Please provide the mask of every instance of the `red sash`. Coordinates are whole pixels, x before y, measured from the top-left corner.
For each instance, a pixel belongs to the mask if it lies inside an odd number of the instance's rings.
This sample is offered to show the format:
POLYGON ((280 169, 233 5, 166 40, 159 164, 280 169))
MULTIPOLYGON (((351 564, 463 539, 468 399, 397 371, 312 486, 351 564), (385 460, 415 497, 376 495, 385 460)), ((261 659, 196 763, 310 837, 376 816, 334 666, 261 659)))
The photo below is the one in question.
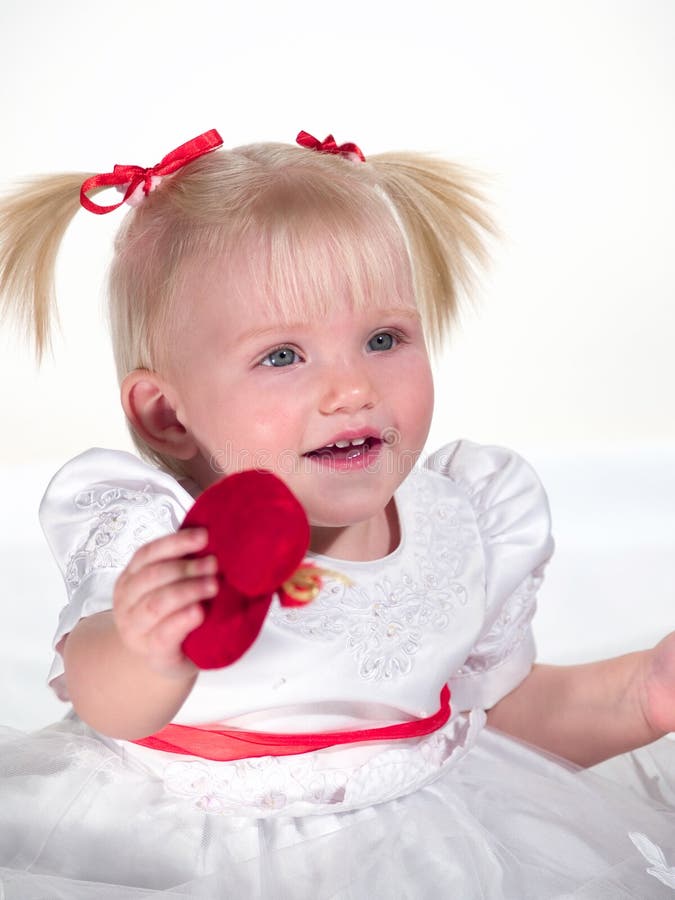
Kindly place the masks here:
POLYGON ((146 747, 218 761, 226 761, 265 756, 280 756, 300 754, 337 745, 361 742, 395 740, 424 736, 438 730, 449 720, 451 711, 449 686, 445 684, 440 695, 440 708, 431 716, 403 723, 368 729, 314 733, 283 734, 249 731, 237 729, 223 730, 208 726, 190 726, 170 724, 151 736, 132 742, 146 747))

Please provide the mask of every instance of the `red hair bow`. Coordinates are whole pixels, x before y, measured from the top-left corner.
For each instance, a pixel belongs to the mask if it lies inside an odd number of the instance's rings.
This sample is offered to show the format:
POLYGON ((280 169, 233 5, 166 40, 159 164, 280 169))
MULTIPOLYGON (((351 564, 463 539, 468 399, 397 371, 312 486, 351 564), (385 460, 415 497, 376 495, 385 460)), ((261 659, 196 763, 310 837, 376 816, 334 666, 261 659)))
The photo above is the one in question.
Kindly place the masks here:
POLYGON ((343 156, 355 162, 355 157, 362 162, 366 161, 365 157, 357 145, 353 143, 345 143, 338 146, 332 134, 328 135, 322 142, 305 131, 300 131, 296 139, 297 143, 305 148, 327 153, 343 156))
POLYGON ((152 191, 162 177, 173 173, 195 159, 221 146, 224 142, 217 130, 212 129, 185 143, 168 154, 155 166, 148 168, 131 165, 115 165, 112 173, 93 175, 81 185, 80 198, 81 205, 90 212, 100 215, 116 210, 125 202, 129 201, 140 187, 144 196, 152 191), (127 186, 121 203, 106 206, 99 205, 90 200, 87 193, 97 187, 127 186))

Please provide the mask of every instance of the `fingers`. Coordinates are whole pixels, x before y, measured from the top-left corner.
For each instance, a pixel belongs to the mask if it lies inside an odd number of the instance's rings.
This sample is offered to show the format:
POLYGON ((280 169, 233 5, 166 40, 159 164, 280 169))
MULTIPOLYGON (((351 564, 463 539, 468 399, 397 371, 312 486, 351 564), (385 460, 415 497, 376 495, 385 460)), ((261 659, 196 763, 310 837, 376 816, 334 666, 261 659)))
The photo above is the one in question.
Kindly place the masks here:
POLYGON ((162 597, 167 595, 161 589, 182 581, 199 581, 206 587, 212 580, 218 569, 216 556, 210 555, 205 557, 190 559, 168 559, 150 563, 146 567, 139 569, 132 573, 126 572, 120 577, 127 588, 127 606, 132 606, 144 597, 153 597, 151 605, 159 604, 156 611, 161 612, 162 597))
POLYGON ((147 651, 148 656, 153 657, 160 656, 167 651, 167 648, 174 648, 177 653, 181 645, 188 634, 200 625, 204 618, 205 612, 201 604, 197 603, 181 609, 163 619, 144 635, 140 637, 147 651))
POLYGON ((176 559, 198 551, 207 545, 208 533, 205 528, 187 528, 147 543, 136 552, 124 572, 132 574, 154 562, 170 559, 176 559))
POLYGON ((186 529, 148 543, 138 550, 115 584, 113 603, 115 621, 122 640, 131 649, 155 660, 175 658, 186 635, 201 623, 205 616, 200 601, 216 595, 219 585, 216 576, 218 564, 214 555, 189 559, 184 557, 204 548, 208 539, 206 529, 186 529))
POLYGON ((139 549, 118 579, 115 590, 115 610, 123 615, 140 602, 150 602, 150 611, 157 617, 167 614, 188 602, 212 596, 214 591, 211 577, 217 572, 217 560, 213 555, 185 560, 185 555, 203 548, 207 540, 207 529, 186 529, 153 541, 139 549), (175 602, 170 602, 172 593, 161 589, 178 582, 201 579, 201 587, 195 596, 194 589, 178 594, 175 602))
POLYGON ((212 576, 200 576, 176 580, 170 580, 158 587, 140 595, 134 603, 126 606, 122 603, 117 612, 121 625, 133 620, 135 631, 140 635, 146 634, 160 622, 191 606, 198 605, 200 601, 215 596, 218 590, 218 580, 212 576))

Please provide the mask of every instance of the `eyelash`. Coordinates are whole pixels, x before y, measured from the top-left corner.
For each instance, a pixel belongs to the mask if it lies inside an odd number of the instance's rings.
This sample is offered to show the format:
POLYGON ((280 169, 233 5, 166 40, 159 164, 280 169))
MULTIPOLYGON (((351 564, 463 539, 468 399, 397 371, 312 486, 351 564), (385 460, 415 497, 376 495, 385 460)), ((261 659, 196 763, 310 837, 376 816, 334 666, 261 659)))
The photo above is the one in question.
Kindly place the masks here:
MULTIPOLYGON (((287 344, 281 344, 268 352, 259 360, 259 365, 271 368, 288 368, 296 363, 292 363, 287 366, 276 366, 265 363, 271 356, 283 350, 288 350, 295 354, 297 357, 301 358, 299 353, 287 344)), ((368 344, 380 335, 390 335, 394 340, 394 345, 386 350, 392 350, 402 343, 406 342, 405 336, 400 332, 395 329, 386 329, 376 332, 367 342, 368 344)), ((387 352, 385 351, 377 351, 373 350, 372 352, 387 352)))

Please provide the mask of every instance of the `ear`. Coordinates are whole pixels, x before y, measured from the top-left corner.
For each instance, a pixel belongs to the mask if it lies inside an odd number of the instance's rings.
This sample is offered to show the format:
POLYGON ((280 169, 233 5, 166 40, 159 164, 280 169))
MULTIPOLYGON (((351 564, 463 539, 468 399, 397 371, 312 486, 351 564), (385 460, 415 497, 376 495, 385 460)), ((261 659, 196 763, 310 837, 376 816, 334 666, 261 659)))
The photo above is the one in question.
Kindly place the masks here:
POLYGON ((178 419, 175 409, 175 402, 172 398, 173 392, 160 376, 150 370, 138 369, 128 374, 124 379, 121 386, 121 402, 128 420, 135 431, 149 446, 165 455, 179 459, 187 460, 193 458, 199 449, 193 437, 178 419))

